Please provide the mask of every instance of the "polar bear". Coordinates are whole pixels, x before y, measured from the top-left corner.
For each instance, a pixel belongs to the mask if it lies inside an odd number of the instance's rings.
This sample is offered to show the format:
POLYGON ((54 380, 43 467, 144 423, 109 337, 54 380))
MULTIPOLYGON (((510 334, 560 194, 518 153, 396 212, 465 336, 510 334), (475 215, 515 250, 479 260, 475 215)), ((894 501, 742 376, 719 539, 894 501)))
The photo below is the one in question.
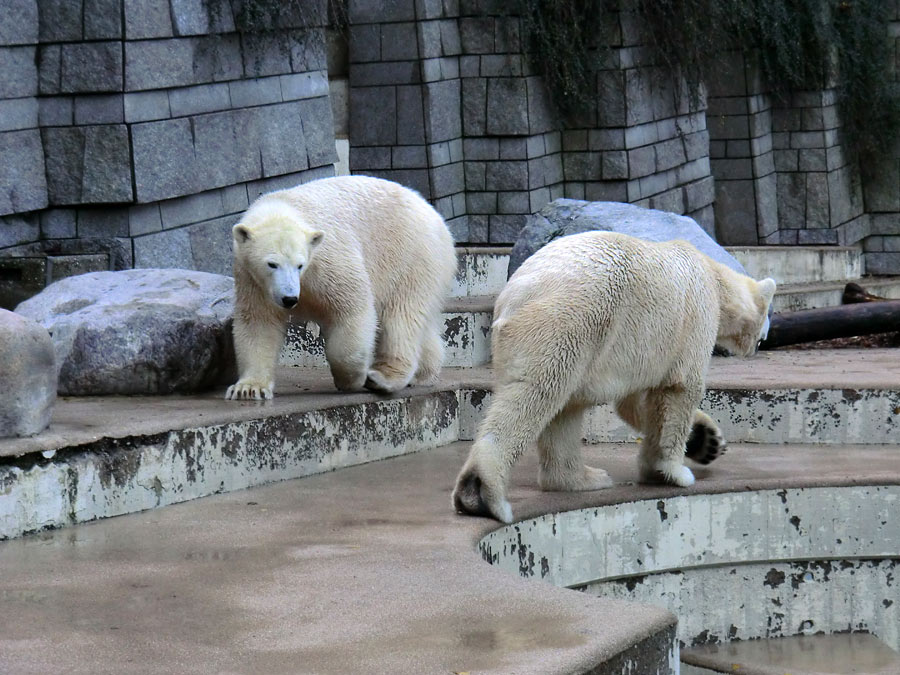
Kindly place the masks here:
POLYGON ((344 176, 324 179, 259 196, 233 228, 235 292, 234 338, 239 380, 226 391, 226 399, 267 399, 273 396, 274 372, 290 315, 318 323, 324 337, 326 357, 337 389, 344 391, 366 388, 388 394, 412 383, 432 384, 440 372, 443 356, 441 311, 456 272, 456 256, 453 239, 442 217, 417 193, 394 182, 365 176, 344 176))
POLYGON ((724 450, 724 441, 715 423, 697 408, 703 396, 705 378, 714 344, 744 357, 755 352, 776 286, 772 278, 758 282, 710 259, 685 241, 654 243, 621 234, 595 231, 559 238, 526 260, 497 298, 492 333, 495 384, 493 399, 453 491, 453 504, 458 512, 491 516, 508 524, 513 517, 505 492, 511 467, 529 443, 537 439, 540 487, 545 490, 595 490, 612 485, 605 471, 583 465, 580 455, 583 413, 588 406, 603 402, 613 403, 620 417, 643 435, 639 459, 641 481, 663 481, 685 487, 695 482, 691 470, 682 463, 685 455, 703 464, 713 460, 724 450))

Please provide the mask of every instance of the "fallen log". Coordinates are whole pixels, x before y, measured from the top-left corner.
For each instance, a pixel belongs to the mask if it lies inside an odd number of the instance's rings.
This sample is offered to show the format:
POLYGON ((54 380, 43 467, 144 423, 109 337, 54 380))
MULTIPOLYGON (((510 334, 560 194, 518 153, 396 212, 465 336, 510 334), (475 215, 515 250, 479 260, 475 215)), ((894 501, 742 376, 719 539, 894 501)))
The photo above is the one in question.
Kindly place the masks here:
POLYGON ((822 340, 900 331, 900 300, 886 300, 877 302, 870 302, 807 310, 772 315, 767 339, 760 344, 760 349, 772 349, 778 347, 822 340))
POLYGON ((886 298, 871 294, 858 284, 853 282, 848 282, 845 287, 842 296, 842 304, 852 304, 868 302, 879 302, 889 300, 886 298))

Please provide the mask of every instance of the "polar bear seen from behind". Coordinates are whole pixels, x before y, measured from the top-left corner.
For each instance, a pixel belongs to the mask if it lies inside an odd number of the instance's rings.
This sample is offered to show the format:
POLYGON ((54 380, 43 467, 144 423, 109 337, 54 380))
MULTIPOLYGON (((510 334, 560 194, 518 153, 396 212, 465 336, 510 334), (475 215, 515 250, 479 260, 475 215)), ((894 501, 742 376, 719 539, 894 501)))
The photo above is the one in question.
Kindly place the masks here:
POLYGON ((225 393, 228 399, 269 398, 273 397, 274 371, 290 315, 318 323, 325 340, 325 355, 337 388, 346 391, 367 388, 387 394, 413 383, 428 384, 438 377, 443 357, 441 310, 457 268, 454 242, 441 216, 416 192, 387 180, 361 176, 345 176, 323 179, 258 197, 233 229, 235 290, 234 334, 239 380, 225 393))
POLYGON ((613 403, 620 417, 643 435, 639 458, 639 478, 689 487, 695 479, 683 462, 685 454, 703 464, 714 460, 725 446, 716 424, 697 408, 703 396, 706 373, 715 344, 744 357, 755 352, 776 286, 771 278, 758 282, 710 259, 685 241, 654 243, 616 233, 590 232, 556 239, 524 262, 497 298, 492 332, 495 387, 492 401, 452 494, 456 510, 512 522, 512 511, 505 495, 509 471, 528 444, 536 439, 540 459, 539 484, 543 490, 595 490, 612 485, 605 471, 583 465, 580 455, 583 413, 591 404, 613 403))

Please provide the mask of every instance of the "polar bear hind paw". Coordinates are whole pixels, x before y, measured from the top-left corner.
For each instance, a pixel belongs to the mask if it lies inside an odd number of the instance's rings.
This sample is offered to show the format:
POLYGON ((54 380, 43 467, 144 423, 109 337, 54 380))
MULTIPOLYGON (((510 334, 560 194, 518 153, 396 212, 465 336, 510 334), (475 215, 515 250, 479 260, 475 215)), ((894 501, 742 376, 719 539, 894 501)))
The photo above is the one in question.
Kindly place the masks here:
POLYGON ((225 396, 225 400, 261 400, 272 399, 274 395, 272 383, 263 383, 252 381, 246 381, 242 380, 228 387, 225 396))
POLYGON ((691 487, 695 482, 695 478, 692 471, 687 467, 679 463, 666 461, 657 463, 651 467, 643 466, 640 467, 640 478, 641 482, 652 483, 658 483, 660 482, 681 487, 691 487))
POLYGON ((707 465, 722 455, 727 451, 727 444, 720 430, 705 414, 699 413, 695 418, 691 433, 687 442, 685 454, 689 459, 702 465, 707 465))
POLYGON ((475 469, 461 475, 458 479, 452 496, 454 509, 459 513, 477 516, 491 517, 509 525, 513 520, 511 507, 509 503, 503 496, 493 495, 482 480, 475 469))

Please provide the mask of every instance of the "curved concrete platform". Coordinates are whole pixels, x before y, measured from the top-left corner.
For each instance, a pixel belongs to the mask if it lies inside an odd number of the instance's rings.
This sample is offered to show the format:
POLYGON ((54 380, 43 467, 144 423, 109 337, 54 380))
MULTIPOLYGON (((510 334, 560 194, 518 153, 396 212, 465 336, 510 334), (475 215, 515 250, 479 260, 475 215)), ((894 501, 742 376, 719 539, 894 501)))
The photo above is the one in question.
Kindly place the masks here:
MULTIPOLYGON (((675 673, 674 617, 664 610, 631 602, 598 598, 517 576, 486 564, 475 550, 478 540, 498 525, 492 521, 458 516, 450 511, 449 491, 469 444, 460 444, 289 482, 225 494, 157 510, 39 534, 0 543, 0 671, 11 673, 75 672, 80 673, 454 673, 675 673)), ((690 490, 634 484, 634 445, 588 446, 588 460, 609 470, 617 485, 596 493, 540 493, 535 485, 536 461, 531 452, 516 469, 510 497, 518 517, 640 500, 658 501, 676 495, 819 486, 900 484, 900 447, 856 448, 824 453, 815 447, 739 446, 718 462, 698 472, 700 479, 690 490)))

